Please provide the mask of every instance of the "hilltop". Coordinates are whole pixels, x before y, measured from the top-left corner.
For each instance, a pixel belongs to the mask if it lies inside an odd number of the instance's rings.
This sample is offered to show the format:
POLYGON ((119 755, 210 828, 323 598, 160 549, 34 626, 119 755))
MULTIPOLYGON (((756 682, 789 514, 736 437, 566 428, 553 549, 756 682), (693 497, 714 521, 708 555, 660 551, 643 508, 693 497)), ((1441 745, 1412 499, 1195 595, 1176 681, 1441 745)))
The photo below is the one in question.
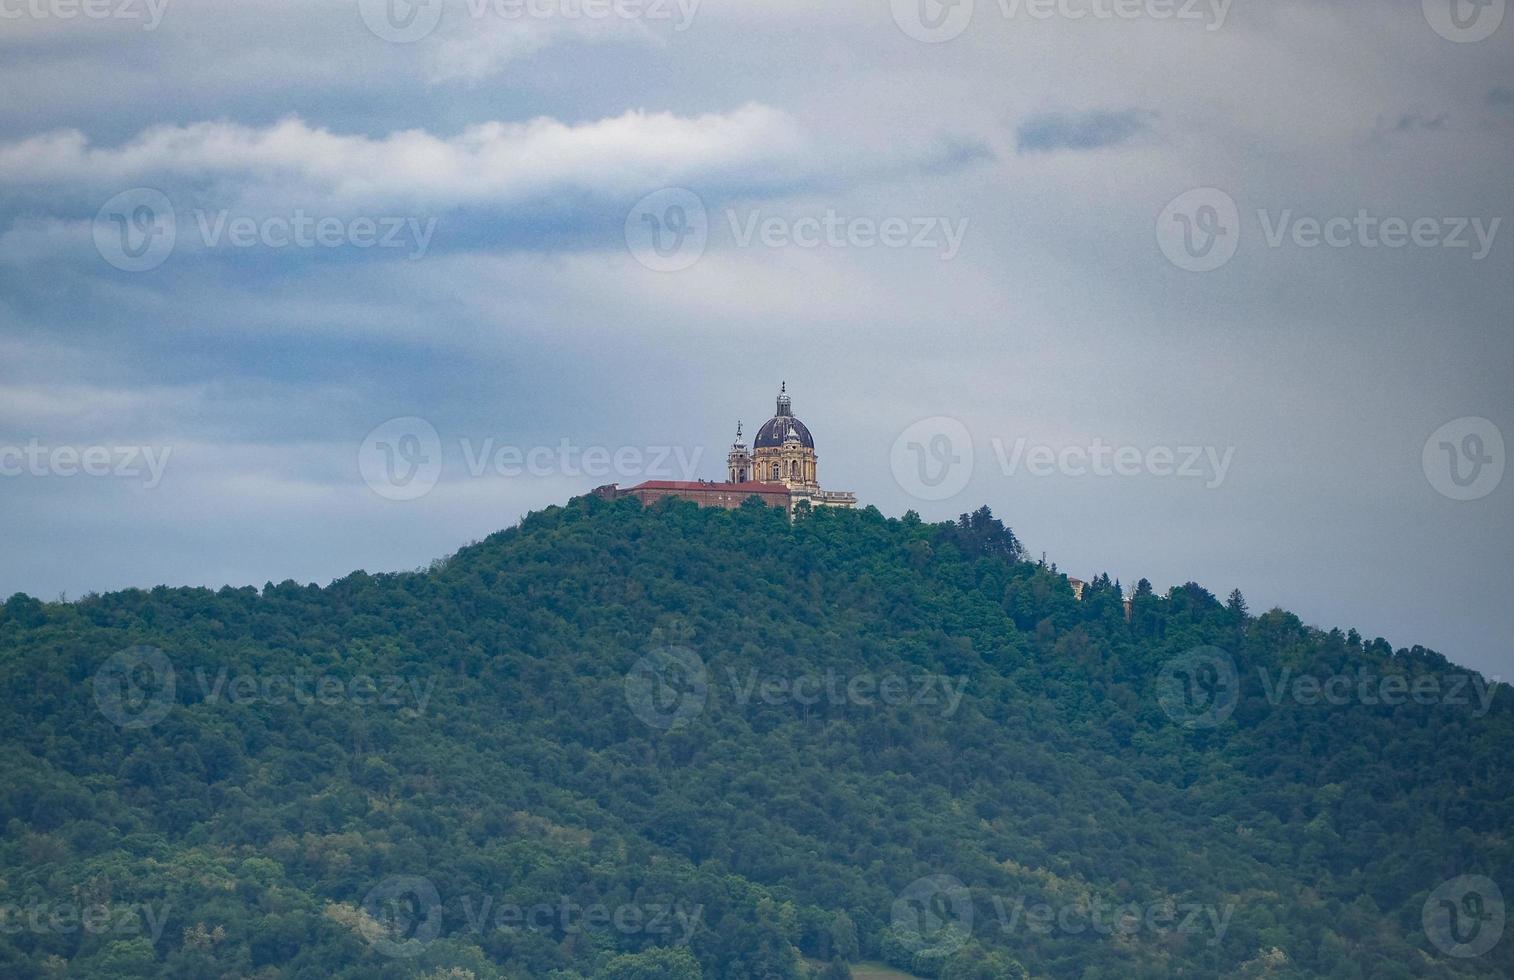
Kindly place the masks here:
POLYGON ((587 497, 549 509, 417 572, 350 575, 325 587, 290 582, 258 588, 132 590, 54 604, 16 595, 0 611, 3 759, 0 974, 78 977, 805 977, 816 962, 875 960, 923 977, 1496 977, 1514 974, 1514 941, 1497 942, 1504 911, 1480 881, 1514 883, 1514 698, 1432 651, 1307 626, 1281 609, 1257 615, 1192 583, 1161 595, 1138 588, 1127 619, 1118 587, 1099 576, 1077 598, 1056 567, 1027 560, 1013 534, 985 510, 945 525, 857 510, 714 509, 587 497))

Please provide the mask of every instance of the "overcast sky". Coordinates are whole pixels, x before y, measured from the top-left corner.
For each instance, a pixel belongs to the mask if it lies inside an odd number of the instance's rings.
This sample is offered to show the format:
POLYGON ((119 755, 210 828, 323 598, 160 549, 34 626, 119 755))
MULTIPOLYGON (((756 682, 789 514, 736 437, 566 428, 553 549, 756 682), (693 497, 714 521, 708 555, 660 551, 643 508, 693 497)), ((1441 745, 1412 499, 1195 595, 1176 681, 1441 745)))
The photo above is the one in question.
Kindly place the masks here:
POLYGON ((817 442, 822 480, 892 514, 947 518, 985 503, 1069 574, 1243 590, 1256 612, 1279 604, 1315 624, 1431 647, 1490 674, 1514 675, 1514 475, 1504 478, 1504 439, 1514 439, 1514 226, 1514 24, 1502 23, 1505 1, 1397 0, 1387 3, 1116 0, 841 0, 448 0, 446 7, 306 0, 0 0, 0 495, 5 521, 0 594, 75 595, 130 586, 325 581, 354 570, 410 569, 601 482, 722 476, 737 419, 755 432, 783 380, 817 442))

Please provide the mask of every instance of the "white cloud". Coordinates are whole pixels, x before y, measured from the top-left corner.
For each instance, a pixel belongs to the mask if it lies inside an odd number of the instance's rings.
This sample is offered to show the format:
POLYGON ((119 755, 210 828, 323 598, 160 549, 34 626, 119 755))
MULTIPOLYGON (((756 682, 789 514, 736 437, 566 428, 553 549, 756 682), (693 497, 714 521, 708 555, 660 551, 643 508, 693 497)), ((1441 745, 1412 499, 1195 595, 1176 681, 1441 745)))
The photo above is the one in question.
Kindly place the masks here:
POLYGON ((805 140, 796 123, 783 112, 753 102, 730 112, 687 117, 634 110, 615 117, 574 125, 544 117, 521 123, 488 122, 444 138, 419 129, 396 131, 381 138, 335 133, 293 117, 262 128, 221 121, 151 127, 116 148, 95 146, 78 130, 61 130, 0 145, 0 184, 127 184, 165 178, 242 180, 267 186, 290 198, 316 197, 335 206, 354 204, 416 203, 437 206, 515 203, 566 190, 615 195, 711 175, 733 175, 801 165, 805 140))
POLYGON ((657 35, 637 21, 624 19, 598 20, 547 18, 512 20, 482 18, 466 24, 467 29, 437 38, 433 45, 423 49, 428 81, 434 84, 456 81, 475 83, 499 73, 511 64, 565 41, 592 43, 630 42, 657 45, 657 35))

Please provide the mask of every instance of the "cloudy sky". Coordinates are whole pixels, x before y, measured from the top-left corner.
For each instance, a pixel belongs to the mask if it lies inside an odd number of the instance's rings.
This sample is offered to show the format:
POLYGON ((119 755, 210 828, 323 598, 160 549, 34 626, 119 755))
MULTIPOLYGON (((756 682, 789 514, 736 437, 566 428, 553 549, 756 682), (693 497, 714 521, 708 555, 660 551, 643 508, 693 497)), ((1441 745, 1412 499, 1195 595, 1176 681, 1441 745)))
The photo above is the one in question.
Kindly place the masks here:
POLYGON ((785 380, 820 449, 822 481, 896 516, 911 508, 938 520, 985 503, 1068 573, 1242 590, 1255 610, 1281 604, 1313 623, 1430 647, 1491 674, 1514 675, 1514 474, 1504 480, 1505 438, 1514 439, 1514 226, 1514 31, 1501 0, 1267 0, 838 0, 363 0, 0 0, 0 397, 0 594, 71 595, 130 586, 325 581, 350 571, 414 568, 597 483, 721 476, 737 419, 756 429, 785 380))

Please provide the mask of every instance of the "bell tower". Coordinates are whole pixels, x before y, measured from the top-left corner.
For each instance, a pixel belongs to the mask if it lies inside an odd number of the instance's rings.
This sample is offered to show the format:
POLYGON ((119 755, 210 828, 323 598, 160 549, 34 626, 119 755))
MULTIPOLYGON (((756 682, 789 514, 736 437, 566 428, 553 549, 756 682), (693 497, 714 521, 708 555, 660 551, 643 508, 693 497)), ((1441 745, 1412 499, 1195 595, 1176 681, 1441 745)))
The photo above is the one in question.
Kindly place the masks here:
POLYGON ((742 424, 738 421, 736 436, 728 454, 728 483, 745 483, 752 479, 751 458, 746 445, 742 442, 742 424))

